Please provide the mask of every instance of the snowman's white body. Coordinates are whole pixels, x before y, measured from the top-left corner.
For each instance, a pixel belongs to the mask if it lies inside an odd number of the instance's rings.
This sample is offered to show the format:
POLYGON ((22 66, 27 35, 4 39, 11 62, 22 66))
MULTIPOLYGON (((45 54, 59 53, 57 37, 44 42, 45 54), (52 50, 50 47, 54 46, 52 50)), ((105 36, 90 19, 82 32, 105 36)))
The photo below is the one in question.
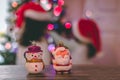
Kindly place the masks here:
POLYGON ((43 62, 26 62, 25 66, 26 66, 27 71, 30 73, 39 73, 43 70, 44 66, 43 62))
POLYGON ((26 60, 26 62, 25 66, 27 70, 29 73, 34 73, 32 74, 36 73, 34 74, 39 73, 44 69, 44 63, 42 57, 42 51, 40 51, 38 46, 32 46, 30 47, 29 47, 27 52, 25 52, 24 56, 26 60), (31 50, 31 51, 30 52, 30 50, 31 50), (32 52, 32 50, 33 50, 33 51, 32 52))

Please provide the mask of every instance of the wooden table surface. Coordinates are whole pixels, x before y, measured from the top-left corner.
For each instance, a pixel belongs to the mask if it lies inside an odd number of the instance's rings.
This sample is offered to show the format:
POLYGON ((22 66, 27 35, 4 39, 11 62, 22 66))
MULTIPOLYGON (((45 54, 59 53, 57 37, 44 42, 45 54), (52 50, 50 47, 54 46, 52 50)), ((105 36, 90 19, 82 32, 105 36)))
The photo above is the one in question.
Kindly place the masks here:
POLYGON ((28 74, 28 73, 25 68, 24 66, 10 65, 1 65, 0 68, 0 80, 120 80, 120 66, 106 66, 90 65, 73 65, 73 67, 71 73, 72 74, 57 74, 57 76, 53 68, 51 67, 53 66, 46 66, 44 70, 41 74, 36 75, 32 75, 28 74))

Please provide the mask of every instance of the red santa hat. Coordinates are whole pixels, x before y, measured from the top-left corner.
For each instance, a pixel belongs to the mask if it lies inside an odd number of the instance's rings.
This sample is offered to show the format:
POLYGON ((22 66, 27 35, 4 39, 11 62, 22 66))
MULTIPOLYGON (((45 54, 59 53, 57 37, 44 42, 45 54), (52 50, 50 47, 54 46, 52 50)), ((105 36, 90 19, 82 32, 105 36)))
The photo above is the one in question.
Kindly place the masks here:
POLYGON ((87 19, 82 19, 78 21, 80 22, 76 23, 78 24, 73 27, 73 34, 74 34, 76 38, 85 43, 91 43, 95 48, 97 53, 101 52, 101 44, 100 33, 97 25, 93 20, 87 19))
POLYGON ((16 17, 17 15, 16 22, 16 27, 21 28, 22 23, 23 25, 24 19, 24 12, 29 9, 36 10, 34 11, 47 12, 39 5, 41 4, 35 4, 34 2, 30 1, 26 3, 25 3, 21 6, 19 8, 16 12, 16 17))

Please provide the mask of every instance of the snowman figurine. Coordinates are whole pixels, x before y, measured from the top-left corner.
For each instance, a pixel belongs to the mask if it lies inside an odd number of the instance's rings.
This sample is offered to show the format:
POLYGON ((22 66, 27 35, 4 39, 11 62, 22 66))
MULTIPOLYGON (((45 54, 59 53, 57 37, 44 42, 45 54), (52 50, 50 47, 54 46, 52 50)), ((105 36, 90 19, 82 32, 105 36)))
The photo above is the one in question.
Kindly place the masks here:
POLYGON ((55 50, 52 51, 53 60, 52 58, 53 66, 54 70, 55 68, 56 73, 61 72, 61 74, 65 73, 67 73, 65 72, 70 73, 72 66, 72 61, 70 53, 68 48, 64 46, 64 45, 60 43, 55 49, 55 50))
POLYGON ((40 73, 44 68, 44 64, 42 58, 42 52, 43 52, 39 46, 36 46, 35 44, 31 46, 29 46, 27 51, 25 51, 24 56, 26 60, 26 62, 25 66, 29 73, 34 73, 32 74, 40 73))

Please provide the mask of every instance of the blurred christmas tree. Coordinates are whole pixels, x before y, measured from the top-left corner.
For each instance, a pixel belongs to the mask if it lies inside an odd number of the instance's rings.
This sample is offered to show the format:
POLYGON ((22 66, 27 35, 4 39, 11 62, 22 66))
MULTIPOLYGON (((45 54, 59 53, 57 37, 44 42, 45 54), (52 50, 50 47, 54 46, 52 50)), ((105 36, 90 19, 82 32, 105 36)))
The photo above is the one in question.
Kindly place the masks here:
POLYGON ((1 65, 5 64, 9 65, 7 64, 15 64, 16 57, 17 45, 12 38, 8 35, 1 33, 0 34, 0 63, 1 65))
MULTIPOLYGON (((6 19, 8 26, 7 31, 8 29, 7 34, 8 35, 1 35, 8 41, 4 41, 6 42, 0 44, 2 47, 3 48, 2 51, 0 51, 2 57, 0 57, 0 59, 3 59, 4 60, 3 63, 0 63, 1 64, 15 64, 15 54, 10 54, 12 53, 16 53, 16 50, 14 50, 18 47, 17 46, 13 47, 15 45, 16 45, 14 38, 14 35, 12 34, 15 28, 16 15, 15 14, 16 10, 23 4, 24 4, 25 1, 28 1, 26 0, 9 0, 8 4, 9 6, 8 12, 9 14, 8 18, 6 19), (10 47, 9 49, 7 48, 10 47)), ((51 31, 55 31, 62 36, 63 35, 67 35, 67 37, 66 38, 71 36, 71 26, 72 26, 70 22, 66 21, 64 21, 65 12, 64 1, 65 0, 40 0, 40 4, 43 8, 44 9, 48 12, 51 12, 54 18, 50 24, 49 23, 47 29, 51 31)), ((30 0, 33 1, 37 1, 35 0, 30 0)))
MULTIPOLYGON (((40 4, 43 8, 45 10, 48 12, 51 12, 53 16, 54 20, 53 18, 52 23, 51 21, 49 25, 48 23, 48 27, 47 29, 51 31, 53 30, 57 32, 58 34, 62 35, 64 34, 68 36, 69 38, 71 35, 71 30, 72 24, 68 21, 64 20, 65 18, 66 13, 65 15, 65 13, 66 11, 64 3, 64 0, 40 0, 40 4)), ((16 20, 15 11, 23 4, 25 3, 23 2, 30 1, 28 0, 9 0, 9 10, 8 10, 10 14, 8 18, 7 17, 7 21, 9 25, 8 32, 13 30, 15 26, 15 18, 16 20)), ((31 0, 31 1, 35 2, 33 1, 37 1, 35 0, 31 0)))
POLYGON ((12 33, 12 32, 14 28, 15 21, 16 15, 15 17, 15 12, 20 5, 22 4, 22 0, 7 0, 9 1, 8 4, 9 7, 8 12, 9 14, 6 20, 7 22, 7 27, 8 25, 7 30, 7 32, 5 33, 0 33, 0 64, 2 65, 6 64, 4 65, 15 64, 16 60, 17 45, 17 44, 14 39, 12 33))

